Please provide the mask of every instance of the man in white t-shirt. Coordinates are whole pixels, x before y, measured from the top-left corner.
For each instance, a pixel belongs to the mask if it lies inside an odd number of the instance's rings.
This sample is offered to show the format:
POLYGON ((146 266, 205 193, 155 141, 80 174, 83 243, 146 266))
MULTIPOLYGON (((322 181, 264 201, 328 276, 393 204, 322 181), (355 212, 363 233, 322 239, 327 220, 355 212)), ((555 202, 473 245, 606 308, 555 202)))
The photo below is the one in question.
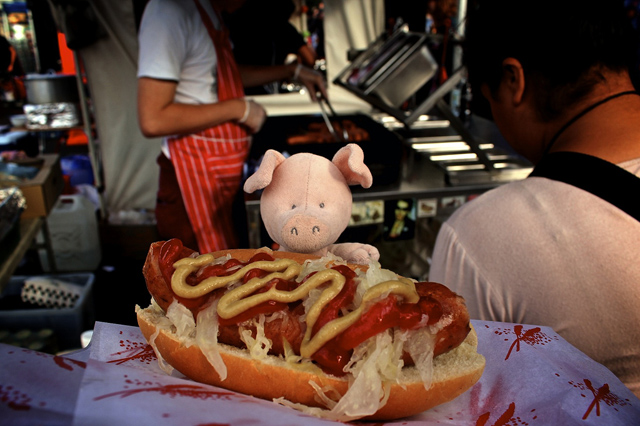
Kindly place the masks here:
POLYGON ((471 318, 553 327, 565 339, 616 374, 636 395, 640 396, 640 200, 640 95, 635 91, 629 71, 636 60, 635 36, 622 11, 622 2, 566 0, 542 0, 534 3, 509 0, 483 0, 478 10, 469 14, 466 57, 470 79, 488 101, 496 124, 512 148, 535 164, 534 176, 494 189, 461 207, 441 228, 435 245, 429 280, 443 283, 466 298, 471 318), (553 173, 544 168, 555 161, 553 173))
POLYGON ((244 98, 244 87, 258 86, 268 82, 287 79, 297 80, 307 88, 313 101, 318 91, 327 95, 323 76, 311 69, 294 64, 273 66, 239 67, 235 61, 227 31, 220 18, 222 12, 231 12, 242 5, 243 0, 150 0, 146 6, 139 30, 138 96, 138 119, 143 135, 150 137, 165 137, 162 152, 158 160, 160 167, 160 182, 156 212, 159 233, 162 238, 178 237, 189 247, 204 253, 239 246, 232 210, 233 201, 241 185, 242 169, 247 156, 252 134, 259 131, 265 119, 265 111, 259 104, 244 98))

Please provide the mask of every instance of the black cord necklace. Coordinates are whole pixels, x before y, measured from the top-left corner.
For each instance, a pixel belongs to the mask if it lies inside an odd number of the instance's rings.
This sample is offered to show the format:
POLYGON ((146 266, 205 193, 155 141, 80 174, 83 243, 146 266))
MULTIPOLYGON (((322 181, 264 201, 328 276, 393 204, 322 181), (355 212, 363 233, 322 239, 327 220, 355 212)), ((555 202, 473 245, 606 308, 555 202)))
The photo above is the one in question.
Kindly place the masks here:
POLYGON ((543 153, 543 157, 548 153, 559 137, 563 132, 575 122, 590 111, 603 104, 614 99, 622 96, 635 94, 636 95, 640 95, 637 91, 631 90, 617 93, 607 97, 589 106, 577 114, 568 121, 563 127, 559 129, 556 133, 551 139, 549 143, 545 149, 543 153))

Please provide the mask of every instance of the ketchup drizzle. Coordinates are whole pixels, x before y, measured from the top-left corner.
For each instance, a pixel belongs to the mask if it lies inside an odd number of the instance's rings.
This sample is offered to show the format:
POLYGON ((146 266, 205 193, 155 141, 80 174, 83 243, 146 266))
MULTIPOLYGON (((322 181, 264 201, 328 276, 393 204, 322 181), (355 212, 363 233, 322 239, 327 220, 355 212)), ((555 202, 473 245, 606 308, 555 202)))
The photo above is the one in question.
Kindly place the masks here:
MULTIPOLYGON (((417 304, 404 303, 400 298, 392 295, 373 304, 358 320, 340 335, 331 339, 311 357, 325 372, 338 376, 346 375, 343 370, 349 361, 354 348, 369 338, 390 328, 413 329, 421 326, 435 324, 442 316, 442 306, 438 301, 428 296, 422 296, 417 304)), ((353 303, 357 286, 355 272, 346 265, 337 265, 332 267, 347 279, 340 293, 324 307, 313 327, 313 334, 317 333, 324 325, 341 316, 343 309, 353 303)), ((272 261, 276 259, 266 252, 259 252, 245 263, 232 258, 223 265, 208 265, 187 278, 187 284, 195 285, 207 278, 214 276, 226 276, 251 263, 263 260, 272 261)), ((178 260, 192 255, 193 251, 183 246, 180 240, 174 239, 165 242, 161 249, 159 264, 164 279, 169 284, 174 271, 173 264, 178 260)), ((287 308, 293 309, 299 302, 289 304, 272 301, 268 301, 254 307, 230 319, 217 318, 221 326, 238 324, 251 319, 260 314, 268 315, 287 308)), ((219 290, 217 290, 199 298, 189 299, 173 296, 196 314, 219 290)), ((280 290, 290 291, 300 285, 293 280, 275 279, 257 292, 263 292, 274 286, 280 290)), ((252 278, 265 276, 268 272, 256 268, 249 271, 242 280, 244 284, 252 278)), ((300 348, 295 348, 298 353, 300 348)))

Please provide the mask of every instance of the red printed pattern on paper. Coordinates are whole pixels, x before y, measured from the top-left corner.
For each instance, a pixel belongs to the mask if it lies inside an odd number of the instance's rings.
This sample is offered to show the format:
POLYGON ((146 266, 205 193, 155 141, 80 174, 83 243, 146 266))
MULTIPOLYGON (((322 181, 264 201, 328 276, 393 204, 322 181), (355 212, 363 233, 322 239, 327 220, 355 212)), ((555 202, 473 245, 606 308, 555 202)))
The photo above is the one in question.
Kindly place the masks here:
POLYGON ((598 418, 601 414, 601 402, 614 409, 617 412, 619 407, 630 405, 629 399, 623 399, 611 392, 607 383, 604 384, 596 389, 589 379, 583 379, 583 382, 579 382, 569 381, 568 383, 581 391, 581 396, 585 398, 593 397, 582 418, 585 421, 594 411, 598 418))
POLYGON ((23 393, 16 389, 11 386, 6 386, 0 385, 0 402, 1 402, 11 409, 17 411, 26 411, 31 409, 31 404, 32 400, 28 395, 23 393))
POLYGON ((208 399, 223 400, 230 400, 233 398, 243 397, 230 391, 226 391, 194 384, 174 384, 164 385, 147 381, 134 380, 128 379, 128 376, 124 376, 126 385, 124 390, 110 393, 100 396, 94 398, 95 401, 107 398, 116 397, 124 398, 143 393, 157 393, 162 395, 166 395, 172 398, 179 397, 187 397, 204 400, 208 399), (137 386, 129 390, 128 386, 137 386))
MULTIPOLYGON (((586 420, 595 410, 596 416, 601 416, 601 402, 611 407, 618 412, 618 407, 622 407, 630 404, 628 399, 623 399, 612 393, 606 383, 596 389, 590 380, 583 379, 584 383, 580 382, 569 381, 569 384, 582 391, 591 391, 581 393, 581 397, 588 398, 589 393, 593 398, 581 419, 586 420)), ((511 344, 504 360, 511 358, 514 348, 516 353, 520 351, 520 343, 525 343, 531 346, 538 345, 544 346, 554 340, 558 340, 558 336, 549 336, 541 331, 541 327, 535 327, 525 330, 522 325, 515 325, 513 330, 497 328, 494 332, 497 335, 509 335, 513 333, 516 337, 511 344)), ((508 408, 492 425, 497 426, 522 423, 520 417, 513 417, 516 409, 515 403, 511 403, 508 408)), ((488 411, 479 416, 475 426, 485 426, 490 418, 492 412, 488 411)), ((491 405, 491 401, 497 401, 501 400, 499 395, 490 395, 484 405, 491 405)), ((502 388, 502 386, 496 386, 493 393, 497 390, 502 388)), ((504 341, 510 341, 510 338, 505 338, 504 341)), ((476 398, 478 397, 479 389, 476 393, 476 398)), ((534 421, 537 416, 533 417, 534 421)))
MULTIPOLYGON (((521 425, 526 426, 530 424, 519 416, 515 416, 516 410, 516 406, 515 402, 511 402, 505 412, 501 414, 491 426, 521 425)), ((476 426, 483 426, 487 425, 487 421, 491 418, 491 413, 487 412, 479 417, 476 423, 476 426)), ((538 416, 534 415, 531 420, 536 420, 538 416)), ((531 413, 535 413, 535 408, 529 412, 531 413)))
MULTIPOLYGON (((543 346, 546 344, 558 339, 558 336, 549 336, 541 331, 541 327, 534 327, 525 331, 523 325, 515 325, 513 329, 514 330, 497 328, 494 332, 497 335, 510 335, 512 332, 516 337, 512 343, 506 355, 505 360, 508 360, 514 349, 519 352, 521 347, 520 344, 525 343, 531 346, 539 345, 543 346)), ((509 341, 511 338, 505 338, 504 341, 509 341)))
MULTIPOLYGON (((31 409, 32 405, 32 400, 30 396, 9 385, 0 385, 0 403, 6 404, 7 407, 16 411, 26 411, 31 409)), ((68 358, 42 353, 40 352, 23 349, 21 353, 31 354, 40 357, 51 359, 53 360, 55 365, 67 371, 73 371, 74 367, 86 368, 86 363, 68 358)), ((15 351, 11 351, 6 354, 11 355, 15 354, 15 351)), ((40 406, 44 406, 47 404, 41 401, 40 406)))
POLYGON ((503 382, 502 378, 498 377, 496 382, 487 396, 481 397, 482 385, 478 384, 471 389, 471 402, 472 412, 477 414, 476 426, 495 426, 518 425, 526 426, 537 419, 536 409, 532 409, 528 412, 524 413, 519 412, 515 402, 510 402, 506 409, 502 408, 496 410, 496 407, 503 407, 510 396, 507 391, 508 387, 503 382))
POLYGON ((204 424, 199 424, 195 426, 231 426, 230 424, 226 423, 206 423, 204 424))
POLYGON ((79 367, 85 370, 87 365, 85 361, 80 361, 58 356, 54 356, 53 359, 56 365, 60 366, 59 367, 69 371, 73 371, 74 366, 79 367))
POLYGON ((120 346, 126 349, 123 350, 110 355, 113 356, 119 356, 119 358, 108 361, 108 363, 113 363, 117 365, 123 364, 129 361, 136 360, 146 364, 149 364, 157 359, 152 347, 145 342, 135 342, 127 340, 120 340, 120 346))

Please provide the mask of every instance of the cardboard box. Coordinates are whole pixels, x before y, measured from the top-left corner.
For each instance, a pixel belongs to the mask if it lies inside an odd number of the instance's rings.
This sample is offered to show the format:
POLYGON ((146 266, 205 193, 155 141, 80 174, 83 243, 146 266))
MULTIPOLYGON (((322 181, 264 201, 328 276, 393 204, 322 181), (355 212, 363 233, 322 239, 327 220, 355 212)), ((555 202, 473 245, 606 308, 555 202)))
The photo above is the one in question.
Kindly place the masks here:
POLYGON ((43 154, 38 157, 34 163, 28 164, 39 168, 39 171, 34 178, 24 183, 18 185, 26 200, 26 208, 21 217, 28 218, 44 216, 48 215, 62 191, 64 187, 64 181, 61 168, 59 155, 55 154, 43 154))
MULTIPOLYGON (((34 331, 45 329, 51 329, 55 334, 61 350, 80 348, 80 336, 82 332, 93 328, 94 319, 93 286, 95 276, 91 273, 70 273, 68 274, 56 274, 43 276, 82 286, 82 292, 72 308, 65 308, 51 309, 35 307, 31 309, 14 309, 0 310, 0 329, 14 332, 24 329, 34 331)), ((13 276, 0 296, 0 301, 8 303, 8 300, 19 300, 22 289, 27 276, 13 276)))

